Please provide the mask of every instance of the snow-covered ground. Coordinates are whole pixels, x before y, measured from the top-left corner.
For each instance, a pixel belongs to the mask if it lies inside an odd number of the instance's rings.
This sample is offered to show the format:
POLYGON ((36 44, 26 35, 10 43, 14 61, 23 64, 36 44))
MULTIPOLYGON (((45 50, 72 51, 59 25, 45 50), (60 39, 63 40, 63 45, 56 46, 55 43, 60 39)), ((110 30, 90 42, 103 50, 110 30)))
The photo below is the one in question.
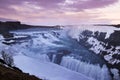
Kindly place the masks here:
POLYGON ((81 25, 77 26, 67 26, 62 28, 68 30, 68 34, 73 38, 77 39, 79 42, 80 32, 81 34, 84 30, 88 30, 94 32, 98 31, 99 32, 105 32, 106 34, 106 38, 105 36, 106 39, 109 38, 112 33, 116 30, 120 30, 120 28, 118 28, 111 26, 100 26, 86 25, 81 25))

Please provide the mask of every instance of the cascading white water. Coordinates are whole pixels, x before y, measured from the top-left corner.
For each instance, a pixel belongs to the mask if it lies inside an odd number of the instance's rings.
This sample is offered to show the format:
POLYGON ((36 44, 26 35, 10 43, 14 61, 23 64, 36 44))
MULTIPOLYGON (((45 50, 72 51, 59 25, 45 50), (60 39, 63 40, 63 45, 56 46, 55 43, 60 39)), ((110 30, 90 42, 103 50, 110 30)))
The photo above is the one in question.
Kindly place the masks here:
MULTIPOLYGON (((93 80, 111 80, 111 76, 110 75, 107 67, 105 66, 107 65, 103 65, 102 69, 99 65, 95 65, 80 61, 81 60, 74 59, 74 57, 66 56, 64 56, 61 61, 60 65, 69 69, 73 71, 75 71, 83 74, 89 77, 93 78, 93 80)), ((45 54, 41 54, 43 55, 39 55, 39 60, 44 61, 50 62, 48 61, 50 61, 49 57, 45 54)), ((53 55, 51 62, 54 62, 52 63, 56 62, 55 59, 56 61, 55 56, 57 55, 53 55)))
POLYGON ((88 64, 90 63, 81 62, 80 60, 77 60, 72 57, 66 56, 67 57, 63 57, 60 65, 72 70, 83 74, 92 78, 95 80, 111 80, 111 76, 110 78, 109 72, 106 66, 107 65, 103 65, 102 69, 99 65, 88 64))
POLYGON ((55 60, 56 55, 53 55, 52 57, 52 61, 50 62, 54 62, 55 60))
POLYGON ((40 55, 38 56, 39 60, 47 62, 51 62, 50 61, 49 57, 45 54, 40 55))
MULTIPOLYGON (((50 33, 46 32, 43 32, 39 34, 30 34, 36 38, 32 38, 29 43, 29 41, 21 45, 22 46, 26 48, 22 49, 24 48, 21 49, 20 47, 21 51, 21 54, 23 50, 24 54, 30 57, 33 57, 38 59, 42 61, 45 61, 50 62, 50 61, 54 63, 58 61, 58 59, 56 59, 56 54, 57 56, 56 52, 58 48, 59 49, 62 47, 69 47, 70 49, 70 50, 74 47, 76 50, 76 46, 75 42, 72 42, 71 38, 77 39, 79 42, 79 37, 80 33, 84 30, 80 30, 82 29, 78 27, 79 28, 74 28, 70 29, 72 28, 62 30, 62 32, 60 32, 60 35, 58 39, 55 35, 54 35, 49 32, 50 33), (47 54, 52 51, 56 53, 52 55, 52 60, 50 60, 48 55, 47 54), (59 41, 59 45, 58 43, 59 41), (27 47, 26 45, 27 43, 27 47)), ((67 68, 77 72, 81 73, 94 79, 95 80, 111 80, 108 69, 107 68, 105 65, 101 68, 99 65, 95 65, 84 62, 79 61, 81 60, 74 59, 74 58, 69 56, 65 56, 64 58, 63 56, 61 60, 61 57, 58 57, 61 61, 60 65, 67 68)), ((78 50, 81 48, 77 48, 78 50)), ((79 46, 78 44, 77 47, 79 46)), ((89 53, 88 56, 90 55, 89 53)), ((75 53, 74 55, 76 55, 75 53)))

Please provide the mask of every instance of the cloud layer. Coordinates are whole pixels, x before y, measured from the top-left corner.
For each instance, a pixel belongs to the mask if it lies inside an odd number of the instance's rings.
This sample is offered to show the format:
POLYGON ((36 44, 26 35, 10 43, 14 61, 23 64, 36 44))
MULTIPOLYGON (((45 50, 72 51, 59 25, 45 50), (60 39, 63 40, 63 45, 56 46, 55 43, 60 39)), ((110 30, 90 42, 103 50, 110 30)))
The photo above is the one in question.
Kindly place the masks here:
MULTIPOLYGON (((74 20, 77 16, 78 17, 77 15, 83 15, 85 18, 84 12, 86 9, 89 10, 99 8, 103 8, 113 4, 114 3, 120 0, 0 0, 0 17, 5 18, 3 17, 7 18, 21 20, 25 20, 27 22, 28 19, 34 19, 32 20, 36 19, 34 20, 38 21, 42 20, 39 18, 46 19, 50 20, 50 18, 54 18, 52 19, 58 18, 68 18, 69 21, 70 13, 74 14, 76 15, 72 16, 74 20), (78 13, 80 14, 77 14, 78 13)), ((67 21, 67 19, 66 20, 60 19, 58 20, 62 21, 60 22, 67 21)), ((87 17, 90 18, 92 17, 88 14, 87 17)), ((82 19, 84 19, 83 17, 82 19)))
POLYGON ((32 4, 36 5, 37 6, 41 7, 45 9, 54 9, 52 10, 57 9, 58 9, 58 10, 67 8, 70 9, 70 8, 75 9, 79 11, 85 9, 95 8, 104 7, 110 4, 114 4, 112 3, 119 1, 117 0, 1 0, 0 3, 0 8, 7 9, 9 9, 9 6, 14 5, 21 5, 25 3, 32 4))

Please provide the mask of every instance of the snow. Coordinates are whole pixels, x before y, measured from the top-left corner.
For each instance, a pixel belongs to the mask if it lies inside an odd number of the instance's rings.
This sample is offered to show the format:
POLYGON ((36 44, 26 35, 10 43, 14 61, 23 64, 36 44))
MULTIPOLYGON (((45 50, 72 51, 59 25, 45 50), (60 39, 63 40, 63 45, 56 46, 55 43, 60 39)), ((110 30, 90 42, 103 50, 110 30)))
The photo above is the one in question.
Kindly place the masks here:
POLYGON ((110 61, 112 58, 112 56, 110 55, 105 55, 104 58, 106 61, 110 61))
POLYGON ((116 63, 117 65, 120 61, 119 59, 116 59, 112 57, 112 53, 111 55, 109 54, 110 55, 105 55, 104 58, 107 62, 108 60, 108 63, 115 64, 116 63))
POLYGON ((101 50, 102 51, 105 51, 110 54, 105 55, 104 58, 107 62, 108 60, 108 63, 113 64, 117 63, 117 65, 120 61, 120 60, 116 59, 112 57, 114 54, 120 54, 119 52, 120 46, 117 46, 115 49, 117 50, 113 51, 112 50, 114 47, 112 45, 110 49, 106 49, 103 47, 103 43, 100 41, 99 41, 96 39, 92 37, 90 37, 87 41, 88 45, 89 44, 93 46, 89 49, 91 50, 97 54, 99 54, 101 50))
POLYGON ((15 42, 15 40, 12 40, 8 41, 3 41, 6 43, 11 43, 15 42))
POLYGON ((0 40, 4 39, 4 38, 1 34, 0 36, 0 40))
POLYGON ((114 69, 110 69, 114 76, 113 75, 114 80, 119 80, 120 78, 118 71, 119 72, 117 69, 113 68, 114 69))
POLYGON ((69 70, 65 68, 55 64, 49 62, 45 62, 38 60, 36 60, 32 58, 22 55, 16 55, 18 56, 14 56, 15 65, 25 72, 28 73, 33 74, 31 75, 36 75, 37 77, 49 80, 93 80, 79 73, 72 71, 69 70))
POLYGON ((26 35, 16 35, 18 34, 14 35, 14 38, 26 38, 28 36, 26 35))
POLYGON ((86 41, 91 45, 93 46, 89 49, 91 50, 97 54, 101 53, 100 52, 100 51, 104 51, 105 50, 104 47, 99 43, 101 42, 96 39, 92 37, 91 37, 86 41))
POLYGON ((120 46, 117 46, 116 49, 120 49, 120 46))
POLYGON ((78 40, 79 42, 79 36, 82 31, 87 30, 94 32, 96 32, 97 31, 106 33, 106 35, 105 39, 109 38, 112 33, 116 30, 120 30, 120 28, 118 28, 111 26, 102 26, 88 25, 82 25, 76 26, 72 25, 74 26, 67 26, 64 28, 62 28, 68 30, 68 34, 73 38, 78 40))
POLYGON ((0 52, 6 48, 7 46, 1 43, 1 40, 0 42, 0 52))

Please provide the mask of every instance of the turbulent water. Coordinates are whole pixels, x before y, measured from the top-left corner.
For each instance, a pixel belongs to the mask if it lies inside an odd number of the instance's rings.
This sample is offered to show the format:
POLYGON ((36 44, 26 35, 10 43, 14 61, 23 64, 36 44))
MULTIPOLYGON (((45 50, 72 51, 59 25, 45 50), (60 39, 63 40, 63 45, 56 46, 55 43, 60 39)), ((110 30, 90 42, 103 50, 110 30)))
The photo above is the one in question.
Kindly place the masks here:
MULTIPOLYGON (((14 37, 15 37, 19 38, 24 37, 23 39, 15 40, 16 44, 11 44, 10 47, 6 49, 5 48, 6 52, 9 48, 10 51, 12 48, 16 53, 19 51, 19 54, 23 54, 30 57, 43 61, 51 62, 67 68, 73 71, 75 71, 79 73, 81 73, 94 79, 95 80, 109 80, 111 79, 109 73, 108 69, 105 64, 104 60, 99 56, 90 51, 83 46, 79 44, 79 42, 69 34, 69 30, 67 29, 46 29, 41 28, 43 29, 31 29, 25 30, 13 31, 10 33, 14 33, 14 37), (18 50, 19 48, 20 50, 18 50)), ((73 36, 75 37, 74 33, 73 36)))

